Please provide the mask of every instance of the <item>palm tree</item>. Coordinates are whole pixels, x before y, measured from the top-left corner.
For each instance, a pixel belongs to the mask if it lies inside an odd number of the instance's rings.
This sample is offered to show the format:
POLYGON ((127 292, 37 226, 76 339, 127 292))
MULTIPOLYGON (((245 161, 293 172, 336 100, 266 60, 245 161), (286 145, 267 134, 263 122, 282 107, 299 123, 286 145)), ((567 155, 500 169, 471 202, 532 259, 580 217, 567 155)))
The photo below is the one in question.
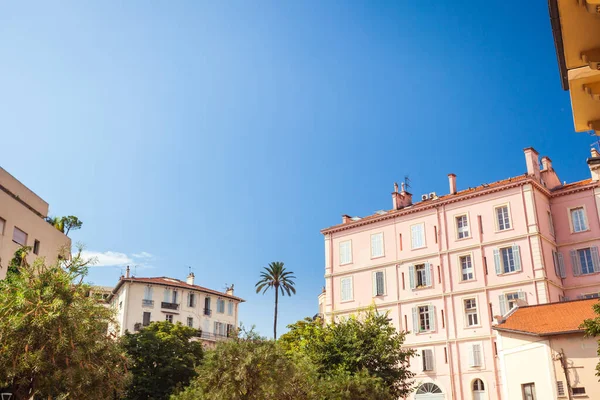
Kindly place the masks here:
POLYGON ((283 262, 273 262, 263 269, 266 271, 261 272, 261 279, 255 284, 257 294, 262 290, 263 294, 267 292, 268 289, 273 288, 275 289, 275 299, 274 322, 274 339, 277 339, 277 322, 278 310, 279 290, 282 296, 295 294, 296 292, 293 279, 296 279, 292 271, 286 271, 283 262))

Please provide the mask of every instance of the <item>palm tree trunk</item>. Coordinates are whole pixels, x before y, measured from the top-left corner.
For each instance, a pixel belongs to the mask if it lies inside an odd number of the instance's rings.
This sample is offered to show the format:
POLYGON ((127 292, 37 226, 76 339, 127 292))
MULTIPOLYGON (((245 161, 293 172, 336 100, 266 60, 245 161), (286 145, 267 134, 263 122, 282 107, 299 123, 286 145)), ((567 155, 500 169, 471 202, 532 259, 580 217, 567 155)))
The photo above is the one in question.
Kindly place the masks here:
POLYGON ((279 287, 275 286, 275 301, 274 320, 274 340, 278 339, 277 338, 277 324, 278 304, 278 288, 279 287))

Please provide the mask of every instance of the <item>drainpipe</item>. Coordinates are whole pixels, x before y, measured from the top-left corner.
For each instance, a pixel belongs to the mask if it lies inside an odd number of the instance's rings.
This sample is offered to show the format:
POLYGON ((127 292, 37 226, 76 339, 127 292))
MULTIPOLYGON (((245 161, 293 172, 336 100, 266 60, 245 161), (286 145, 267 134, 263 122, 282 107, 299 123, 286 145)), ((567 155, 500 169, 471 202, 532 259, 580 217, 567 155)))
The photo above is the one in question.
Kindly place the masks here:
POLYGON ((561 347, 561 350, 559 354, 558 353, 558 358, 561 364, 564 373, 567 386, 568 398, 571 400, 573 399, 572 394, 572 390, 569 377, 568 370, 567 360, 564 353, 564 351, 561 347))

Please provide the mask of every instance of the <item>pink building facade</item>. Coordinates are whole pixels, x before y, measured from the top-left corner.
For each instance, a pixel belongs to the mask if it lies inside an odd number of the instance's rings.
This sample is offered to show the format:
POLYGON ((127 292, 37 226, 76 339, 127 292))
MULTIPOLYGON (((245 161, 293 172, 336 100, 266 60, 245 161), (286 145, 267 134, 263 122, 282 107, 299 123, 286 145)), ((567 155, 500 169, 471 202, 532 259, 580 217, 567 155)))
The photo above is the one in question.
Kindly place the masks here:
POLYGON ((597 297, 600 290, 600 259, 597 251, 600 240, 600 155, 595 149, 587 160, 592 178, 569 184, 561 183, 548 157, 543 157, 540 165, 538 152, 528 147, 525 152, 527 174, 461 191, 456 191, 456 175, 449 174, 450 193, 444 196, 428 195, 427 199, 413 203, 411 194, 396 186, 392 196, 392 209, 362 218, 343 216, 343 223, 323 230, 325 242, 325 293, 320 295, 320 308, 326 320, 343 318, 375 304, 380 311, 387 311, 397 329, 409 331, 406 343, 420 354, 411 362, 418 388, 410 399, 502 399, 502 373, 497 355, 496 334, 491 330, 497 319, 505 315, 518 305, 556 302, 579 297, 597 297))

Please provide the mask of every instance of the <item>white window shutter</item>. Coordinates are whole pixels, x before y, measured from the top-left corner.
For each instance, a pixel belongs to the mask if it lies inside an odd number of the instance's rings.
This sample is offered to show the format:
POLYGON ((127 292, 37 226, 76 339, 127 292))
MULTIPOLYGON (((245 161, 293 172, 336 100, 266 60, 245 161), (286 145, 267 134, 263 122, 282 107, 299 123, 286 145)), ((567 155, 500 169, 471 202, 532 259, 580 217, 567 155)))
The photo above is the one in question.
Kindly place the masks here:
POLYGON ((598 247, 594 246, 590 248, 591 250, 593 265, 594 272, 600 272, 600 259, 598 251, 598 247))
POLYGON ((471 348, 472 357, 471 361, 472 361, 471 367, 480 367, 482 364, 481 355, 481 345, 479 344, 473 344, 471 348))
POLYGON ((518 295, 519 300, 521 300, 525 302, 526 302, 526 293, 524 291, 520 291, 519 290, 518 295))
POLYGON ((474 345, 471 345, 469 348, 469 365, 470 367, 474 367, 475 365, 474 345))
POLYGON ((169 303, 170 301, 170 291, 169 289, 165 289, 164 292, 164 302, 169 303))
POLYGON ((494 249, 493 251, 495 267, 495 271, 497 275, 500 275, 502 272, 502 266, 500 258, 500 254, 499 249, 494 249))
POLYGON ((384 272, 380 271, 376 273, 376 290, 378 295, 384 295, 385 293, 385 285, 384 272))
POLYGON ((557 256, 560 274, 561 279, 562 278, 566 278, 566 271, 564 263, 564 261, 562 253, 558 252, 557 251, 557 256))
POLYGON ((412 310, 413 328, 413 333, 418 333, 419 331, 418 316, 417 307, 413 307, 412 310))
POLYGON ((580 276, 581 274, 581 269, 578 257, 576 250, 571 250, 570 252, 572 264, 572 269, 574 277, 575 276, 580 276))
POLYGON ((430 304, 428 308, 429 312, 430 328, 431 331, 435 331, 435 306, 431 305, 430 304))
POLYGON ((372 275, 372 295, 373 297, 377 296, 377 272, 373 272, 372 275))
POLYGON ((414 265, 410 265, 408 269, 409 279, 409 285, 410 289, 415 289, 415 269, 414 265))
POLYGON ((417 226, 412 226, 411 229, 411 247, 414 248, 418 247, 417 242, 417 226))
POLYGON ((520 249, 518 245, 513 245, 512 247, 514 263, 515 267, 515 271, 520 271, 522 270, 520 253, 520 249))
POLYGON ((506 314, 507 310, 507 304, 506 297, 503 293, 502 295, 499 295, 499 303, 501 316, 503 316, 506 314))
POLYGON ((426 263, 425 266, 425 274, 426 286, 430 287, 431 285, 432 287, 432 264, 428 263, 426 263))

